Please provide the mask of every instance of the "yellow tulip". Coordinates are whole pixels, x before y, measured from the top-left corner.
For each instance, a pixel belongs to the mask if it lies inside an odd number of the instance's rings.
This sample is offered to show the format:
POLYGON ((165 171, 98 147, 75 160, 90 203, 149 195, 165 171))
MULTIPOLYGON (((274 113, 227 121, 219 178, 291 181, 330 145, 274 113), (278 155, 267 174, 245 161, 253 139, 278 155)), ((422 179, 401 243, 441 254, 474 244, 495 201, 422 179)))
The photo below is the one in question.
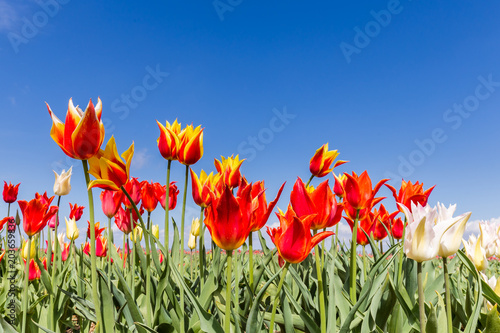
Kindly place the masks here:
POLYGON ((76 227, 76 222, 74 218, 73 218, 69 220, 65 217, 66 227, 66 235, 69 240, 76 240, 79 236, 79 232, 80 232, 77 226, 76 227))

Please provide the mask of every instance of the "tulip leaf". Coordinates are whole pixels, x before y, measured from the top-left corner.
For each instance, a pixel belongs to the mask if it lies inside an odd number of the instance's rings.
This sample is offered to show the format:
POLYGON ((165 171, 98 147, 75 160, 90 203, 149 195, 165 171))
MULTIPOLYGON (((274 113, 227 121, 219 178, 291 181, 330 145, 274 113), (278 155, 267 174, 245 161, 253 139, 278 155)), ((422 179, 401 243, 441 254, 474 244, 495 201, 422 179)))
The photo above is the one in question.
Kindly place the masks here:
POLYGON ((107 279, 102 273, 102 271, 99 271, 99 279, 98 284, 100 295, 101 302, 100 302, 103 321, 101 326, 102 326, 104 333, 111 333, 115 332, 115 328, 114 323, 116 321, 115 317, 113 297, 107 285, 107 279))
POLYGON ((486 326, 484 332, 485 333, 487 333, 500 332, 500 319, 499 314, 497 310, 497 306, 496 305, 492 307, 492 308, 488 313, 486 319, 486 326))

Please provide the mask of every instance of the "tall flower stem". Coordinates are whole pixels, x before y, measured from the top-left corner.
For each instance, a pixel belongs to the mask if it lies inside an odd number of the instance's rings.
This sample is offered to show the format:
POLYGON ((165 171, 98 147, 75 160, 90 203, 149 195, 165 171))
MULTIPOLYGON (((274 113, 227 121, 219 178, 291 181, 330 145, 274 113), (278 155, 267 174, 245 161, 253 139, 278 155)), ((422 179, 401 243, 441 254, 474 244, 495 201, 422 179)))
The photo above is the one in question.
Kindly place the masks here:
POLYGON ((204 267, 205 265, 204 260, 206 253, 204 250, 204 234, 205 230, 203 221, 204 215, 204 207, 201 207, 199 222, 200 222, 200 230, 199 251, 199 262, 200 284, 200 294, 203 289, 204 283, 204 267))
MULTIPOLYGON (((52 286, 56 286, 56 275, 58 259, 58 255, 59 243, 57 234, 59 221, 59 211, 61 196, 58 196, 57 206, 58 210, 56 214, 56 219, 54 229, 54 238, 53 261, 51 278, 51 282, 52 286)), ((55 301, 55 294, 50 296, 49 311, 49 328, 55 331, 56 326, 54 313, 55 301)), ((51 261, 52 256, 47 259, 51 261)), ((50 227, 49 232, 50 234, 50 227)))
MULTIPOLYGON (((187 193, 188 181, 189 169, 189 165, 186 165, 185 178, 183 201, 181 220, 181 241, 180 264, 180 272, 181 278, 184 278, 184 244, 185 239, 184 235, 185 223, 185 213, 187 193)), ((180 305, 181 311, 184 311, 184 289, 180 287, 180 305)), ((180 325, 181 333, 185 332, 184 324, 184 320, 180 320, 180 325)))
POLYGON ((424 294, 422 276, 422 264, 421 262, 417 262, 417 272, 418 292, 419 304, 420 322, 420 326, 421 332, 425 332, 426 323, 425 306, 424 294))
MULTIPOLYGON (((323 239, 321 243, 321 268, 325 267, 324 266, 325 250, 324 251, 325 247, 325 239, 323 239)), ((326 228, 324 228, 323 231, 326 231, 326 228)))
POLYGON ((281 290, 284 283, 285 279, 290 263, 286 262, 284 267, 283 268, 281 276, 276 293, 276 295, 273 304, 269 329, 269 333, 273 333, 274 332, 274 328, 275 316, 277 308, 279 301, 279 294, 281 290))
POLYGON ((254 288, 253 283, 254 285, 254 279, 253 275, 254 271, 253 262, 253 232, 250 232, 249 235, 249 282, 250 289, 252 294, 254 293, 254 288))
POLYGON ((305 185, 306 189, 308 187, 310 183, 313 179, 313 178, 316 176, 312 175, 311 176, 305 185))
MULTIPOLYGON (((136 257, 137 247, 136 243, 138 235, 136 234, 135 233, 134 238, 132 241, 133 250, 132 255, 131 274, 131 284, 132 298, 135 299, 135 267, 136 257)), ((134 233, 134 231, 131 232, 134 233)))
POLYGON ((231 308, 231 290, 232 268, 232 258, 233 250, 229 250, 228 252, 227 250, 227 267, 226 290, 226 297, 225 318, 224 322, 225 330, 224 328, 225 333, 231 333, 230 329, 231 325, 230 326, 231 308))
MULTIPOLYGON (((402 270, 403 262, 404 248, 401 248, 400 250, 398 266, 398 270, 397 281, 398 285, 402 286, 402 270)), ((405 238, 406 228, 406 218, 405 216, 405 221, 403 224, 403 229, 402 240, 400 241, 404 242, 405 238)))
POLYGON ((366 246, 363 246, 363 273, 364 281, 366 281, 367 277, 367 263, 366 250, 366 246))
POLYGON ((356 246, 357 248, 357 233, 359 214, 359 210, 357 210, 356 217, 353 223, 352 237, 350 259, 350 297, 353 304, 356 303, 357 296, 356 289, 357 259, 356 246))
POLYGON ((453 331, 452 322, 451 307, 450 286, 448 270, 448 267, 447 258, 443 256, 444 279, 445 285, 445 289, 446 309, 447 319, 448 333, 452 333, 453 331))
POLYGON ((111 277, 112 271, 111 266, 112 268, 111 257, 111 247, 110 245, 114 243, 113 240, 113 235, 111 227, 111 218, 108 217, 108 249, 107 253, 108 269, 108 278, 107 280, 108 284, 108 288, 111 292, 111 277))
POLYGON ((96 254, 95 232, 94 211, 93 199, 92 188, 89 189, 88 186, 90 182, 88 164, 87 160, 82 160, 82 161, 88 192, 90 223, 90 232, 91 240, 90 238, 91 256, 90 255, 91 263, 91 275, 92 297, 95 309, 97 322, 100 324, 97 327, 97 333, 101 333, 102 322, 103 324, 100 304, 100 300, 98 296, 97 287, 97 277, 96 254))
POLYGON ((29 301, 28 300, 28 295, 29 269, 29 265, 31 258, 30 259, 31 245, 31 241, 32 237, 30 236, 29 235, 28 244, 28 250, 26 262, 25 267, 25 275, 24 286, 22 303, 23 307, 22 328, 22 333, 26 333, 26 324, 28 305, 29 301))
POLYGON ((169 246, 169 196, 170 176, 171 164, 172 160, 168 160, 167 170, 166 187, 165 211, 165 215, 164 240, 164 246, 167 252, 167 253, 163 254, 166 256, 170 254, 168 254, 169 246))
MULTIPOLYGON (((317 277, 318 279, 319 303, 321 322, 321 333, 326 333, 326 317, 324 297, 324 290, 322 276, 322 271, 321 260, 319 252, 319 247, 317 244, 314 249, 315 253, 315 257, 317 277)), ((313 232, 314 236, 317 232, 317 230, 314 230, 313 232)))
MULTIPOLYGON (((152 303, 150 298, 151 292, 151 269, 150 265, 151 251, 149 247, 145 250, 147 251, 146 256, 148 258, 147 262, 146 281, 146 306, 148 314, 148 320, 149 320, 148 324, 153 324, 152 319, 153 311, 151 303, 152 303)), ((152 235, 152 233, 151 212, 148 212, 147 221, 147 225, 149 234, 152 235)))

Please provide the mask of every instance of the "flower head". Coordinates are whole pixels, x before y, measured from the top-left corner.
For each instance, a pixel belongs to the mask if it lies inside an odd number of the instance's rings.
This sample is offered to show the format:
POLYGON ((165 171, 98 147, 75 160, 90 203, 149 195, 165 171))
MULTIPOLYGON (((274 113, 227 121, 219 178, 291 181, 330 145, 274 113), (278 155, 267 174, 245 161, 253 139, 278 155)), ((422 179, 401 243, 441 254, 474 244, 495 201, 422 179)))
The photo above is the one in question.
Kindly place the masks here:
POLYGON ((23 200, 19 200, 18 203, 23 215, 23 227, 26 234, 30 237, 40 232, 47 224, 50 218, 56 214, 58 210, 58 206, 50 206, 53 199, 53 197, 47 199, 46 195, 42 196, 36 193, 35 198, 28 202, 23 200))
POLYGON ((159 122, 157 121, 160 131, 160 135, 157 141, 158 147, 161 154, 165 159, 170 160, 178 160, 178 151, 180 147, 180 142, 179 137, 181 125, 177 122, 177 118, 171 125, 167 120, 165 127, 159 122))
POLYGON ((314 155, 310 161, 310 170, 311 174, 315 176, 320 178, 325 176, 329 173, 333 171, 334 168, 347 162, 338 160, 331 169, 330 167, 333 162, 339 154, 337 150, 329 151, 328 148, 328 143, 326 143, 316 151, 314 155))
POLYGON ((81 218, 83 214, 83 209, 86 207, 82 206, 78 206, 76 203, 73 205, 70 203, 69 202, 70 208, 70 213, 69 218, 72 219, 73 219, 74 217, 75 221, 79 221, 81 218))
POLYGON ((221 155, 221 160, 214 159, 214 163, 216 169, 223 179, 224 183, 232 188, 237 187, 239 184, 241 176, 240 169, 241 165, 245 159, 240 160, 237 154, 235 158, 233 154, 231 157, 225 158, 221 155))
MULTIPOLYGON (((398 193, 392 185, 386 184, 386 185, 391 191, 397 203, 399 203, 411 210, 411 203, 418 204, 418 202, 421 206, 425 206, 427 204, 428 198, 435 186, 432 187, 424 191, 423 188, 423 184, 421 184, 417 181, 414 185, 411 181, 405 182, 403 179, 401 186, 398 193)), ((400 205, 399 207, 400 211, 404 213, 400 205)))
POLYGON ((55 195, 61 196, 69 194, 71 190, 71 186, 70 182, 72 173, 72 167, 70 167, 67 172, 66 170, 65 172, 64 168, 60 175, 53 171, 55 176, 55 181, 53 189, 55 195))
POLYGON ((191 125, 187 125, 179 134, 180 146, 179 145, 178 158, 179 162, 185 165, 192 165, 199 161, 203 155, 203 129, 199 126, 195 128, 191 125))
POLYGON ((113 218, 116 214, 122 203, 125 195, 122 191, 105 190, 100 193, 101 204, 103 212, 108 218, 113 218))
POLYGON ((66 235, 69 240, 76 240, 79 236, 79 230, 76 224, 76 220, 74 218, 70 218, 69 221, 65 216, 66 228, 66 235))
POLYGON ((14 186, 12 183, 6 184, 8 183, 4 181, 3 198, 4 202, 8 203, 12 203, 16 201, 17 199, 20 183, 14 186))
MULTIPOLYGON (((176 206, 177 201, 177 197, 179 193, 179 191, 176 185, 174 184, 177 182, 171 182, 169 186, 169 197, 168 208, 169 210, 173 210, 176 206)), ((166 199, 166 185, 161 186, 159 183, 155 183, 155 194, 159 203, 160 203, 163 209, 165 209, 166 199)))

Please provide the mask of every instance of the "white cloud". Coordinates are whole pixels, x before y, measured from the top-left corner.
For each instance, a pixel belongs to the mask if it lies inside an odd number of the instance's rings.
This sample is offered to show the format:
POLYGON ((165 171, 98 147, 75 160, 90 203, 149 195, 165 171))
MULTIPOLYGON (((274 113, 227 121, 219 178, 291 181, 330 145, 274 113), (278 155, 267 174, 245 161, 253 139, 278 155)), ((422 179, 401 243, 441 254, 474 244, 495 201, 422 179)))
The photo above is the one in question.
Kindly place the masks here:
POLYGON ((143 148, 143 149, 136 151, 135 152, 132 161, 131 166, 132 168, 137 170, 141 169, 148 163, 151 156, 147 154, 148 150, 147 148, 143 148))
POLYGON ((9 4, 8 4, 6 0, 0 0, 0 31, 7 31, 12 30, 12 29, 15 25, 18 20, 18 14, 14 8, 14 7, 9 4))

